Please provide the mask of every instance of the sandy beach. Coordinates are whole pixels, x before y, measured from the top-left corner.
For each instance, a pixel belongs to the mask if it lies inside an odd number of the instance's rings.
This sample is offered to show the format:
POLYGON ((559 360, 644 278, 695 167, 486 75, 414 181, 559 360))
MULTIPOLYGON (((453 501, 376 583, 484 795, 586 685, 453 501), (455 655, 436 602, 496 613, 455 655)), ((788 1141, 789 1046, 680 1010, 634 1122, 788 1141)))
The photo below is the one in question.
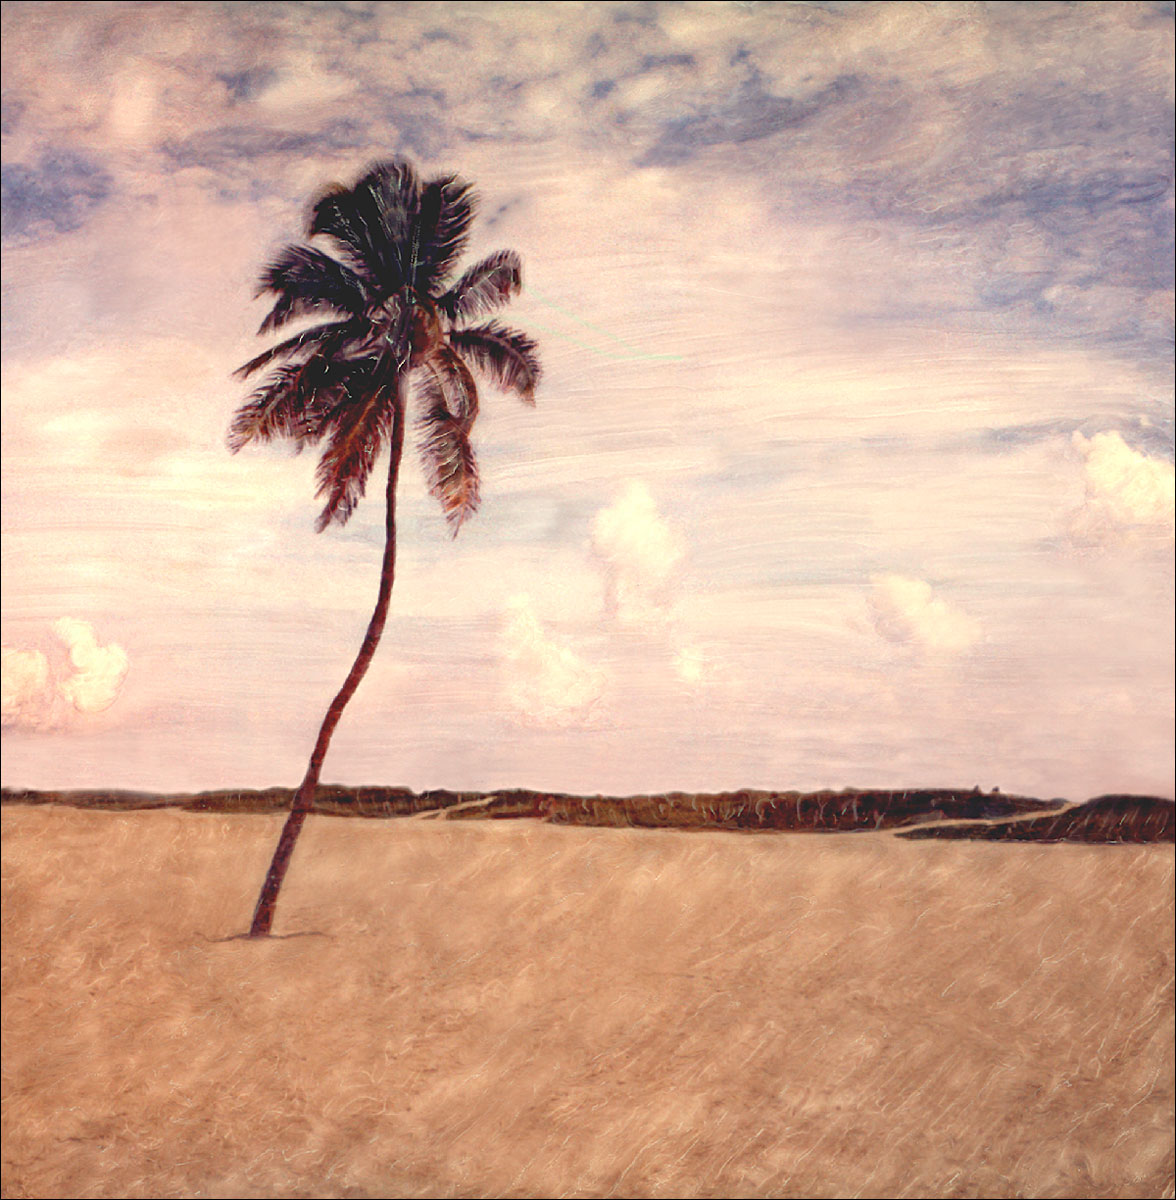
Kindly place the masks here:
POLYGON ((889 835, 733 834, 558 828, 537 824, 311 818, 299 847, 270 942, 224 940, 244 930, 282 818, 157 812, 113 813, 4 807, 4 1196, 8 1197, 745 1196, 1171 1196, 1173 1192, 1173 847, 1103 847, 904 842, 889 835))

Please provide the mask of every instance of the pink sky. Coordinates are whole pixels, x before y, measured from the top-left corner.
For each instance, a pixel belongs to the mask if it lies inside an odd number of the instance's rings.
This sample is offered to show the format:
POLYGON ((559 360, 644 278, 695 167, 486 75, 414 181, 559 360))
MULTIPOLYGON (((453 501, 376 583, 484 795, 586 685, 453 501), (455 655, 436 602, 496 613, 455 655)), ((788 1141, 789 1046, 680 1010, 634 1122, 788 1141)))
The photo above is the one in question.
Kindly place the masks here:
POLYGON ((252 283, 277 247, 298 237, 309 197, 392 153, 473 179, 484 201, 470 256, 513 247, 525 261, 524 292, 506 316, 537 339, 546 372, 535 410, 487 394, 477 432, 484 505, 454 542, 414 462, 403 477, 399 576, 379 657, 339 726, 324 779, 468 788, 520 785, 586 791, 978 784, 1075 799, 1110 791, 1173 792, 1173 620, 1171 7, 1159 5, 708 4, 203 6, 14 4, 4 6, 4 784, 185 789, 297 783, 324 708, 347 670, 375 599, 383 516, 376 488, 344 529, 314 534, 313 456, 225 449, 225 428, 244 392, 230 372, 262 347, 252 283))

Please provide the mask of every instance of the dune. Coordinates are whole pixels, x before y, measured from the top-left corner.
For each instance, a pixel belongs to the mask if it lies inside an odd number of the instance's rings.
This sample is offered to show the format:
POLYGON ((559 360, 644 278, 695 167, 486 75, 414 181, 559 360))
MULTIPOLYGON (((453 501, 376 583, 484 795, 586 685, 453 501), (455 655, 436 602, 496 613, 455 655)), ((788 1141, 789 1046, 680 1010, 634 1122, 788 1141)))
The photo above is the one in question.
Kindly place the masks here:
POLYGON ((899 840, 886 832, 834 837, 560 827, 537 821, 345 820, 317 816, 307 824, 279 908, 275 939, 227 940, 244 931, 282 816, 153 810, 114 812, 9 803, 3 807, 5 1197, 748 1196, 1173 1196, 1173 848, 899 840))

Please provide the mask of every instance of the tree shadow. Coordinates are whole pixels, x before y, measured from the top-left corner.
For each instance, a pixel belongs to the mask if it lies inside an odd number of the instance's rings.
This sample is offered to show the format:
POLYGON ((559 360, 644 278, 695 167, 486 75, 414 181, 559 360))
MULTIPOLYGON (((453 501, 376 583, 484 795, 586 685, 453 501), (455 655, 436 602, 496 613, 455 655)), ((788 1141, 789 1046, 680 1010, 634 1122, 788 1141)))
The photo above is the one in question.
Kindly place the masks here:
POLYGON ((332 935, 324 931, 309 930, 283 934, 265 934, 255 935, 247 932, 220 938, 212 938, 202 934, 205 941, 211 944, 221 944, 236 941, 256 941, 254 942, 285 940, 307 937, 321 937, 334 940, 332 935))

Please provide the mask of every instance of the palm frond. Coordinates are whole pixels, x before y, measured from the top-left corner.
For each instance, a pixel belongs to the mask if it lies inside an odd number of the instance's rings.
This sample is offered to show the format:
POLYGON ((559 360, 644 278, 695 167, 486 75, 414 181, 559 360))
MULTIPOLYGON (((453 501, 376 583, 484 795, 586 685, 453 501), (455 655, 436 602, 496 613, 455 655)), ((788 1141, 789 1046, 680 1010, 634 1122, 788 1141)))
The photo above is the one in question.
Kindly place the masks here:
POLYGON ((287 438, 295 442, 298 448, 322 436, 322 418, 343 393, 346 383, 343 364, 334 364, 328 359, 317 357, 304 362, 282 364, 256 389, 233 416, 227 439, 229 448, 234 454, 252 441, 265 442, 278 438, 287 438))
POLYGON ((467 365, 453 349, 444 344, 422 364, 417 384, 418 397, 427 412, 441 407, 468 432, 478 414, 479 400, 476 383, 467 365))
POLYGON ((412 252, 412 284, 423 295, 436 296, 465 248, 477 204, 477 197, 470 185, 454 176, 444 176, 430 181, 424 188, 412 252))
POLYGON ((453 320, 483 315, 503 305, 521 289, 521 261, 514 251, 499 251, 466 270, 459 280, 438 302, 438 306, 453 320))
POLYGON ((430 492, 439 500, 454 537, 464 521, 476 511, 479 503, 479 483, 476 463, 467 430, 441 403, 434 403, 420 419, 420 453, 430 492))
POLYGON ((342 246, 379 281, 385 292, 396 292, 408 282, 404 250, 411 245, 413 231, 420 214, 421 188, 415 170, 406 160, 396 159, 375 166, 352 188, 337 186, 327 191, 314 205, 308 231, 310 235, 327 234, 342 246))
POLYGON ((331 425, 328 443, 316 470, 317 496, 327 496, 325 507, 316 522, 316 530, 322 532, 330 523, 345 524, 364 493, 368 477, 395 419, 394 389, 376 385, 359 397, 348 397, 348 401, 337 405, 328 419, 331 425))
POLYGON ((534 392, 541 375, 541 367, 533 340, 523 333, 491 321, 469 329, 452 331, 449 336, 450 345, 501 390, 515 393, 526 403, 534 403, 534 392))
POLYGON ((260 327, 259 333, 269 332, 282 326, 295 317, 327 309, 346 314, 354 314, 364 311, 371 292, 360 275, 350 266, 313 247, 291 244, 263 271, 257 289, 258 297, 269 292, 277 295, 278 299, 260 327))
POLYGON ((337 347, 341 348, 349 340, 355 341, 371 328, 367 321, 334 321, 312 327, 271 347, 244 364, 233 373, 235 377, 245 379, 277 358, 295 356, 305 351, 326 353, 337 347))

